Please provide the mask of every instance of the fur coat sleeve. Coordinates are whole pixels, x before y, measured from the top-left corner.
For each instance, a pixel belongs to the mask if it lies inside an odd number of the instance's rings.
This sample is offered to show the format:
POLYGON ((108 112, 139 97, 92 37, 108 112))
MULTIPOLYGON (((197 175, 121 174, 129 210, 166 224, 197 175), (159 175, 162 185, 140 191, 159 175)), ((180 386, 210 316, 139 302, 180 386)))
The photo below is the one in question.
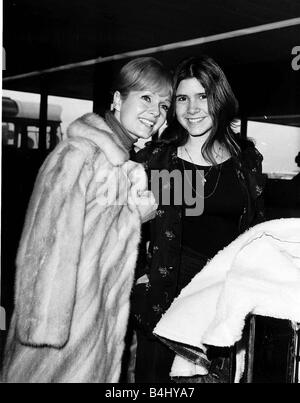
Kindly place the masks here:
POLYGON ((54 154, 48 158, 38 176, 28 210, 17 259, 18 274, 16 288, 16 295, 17 327, 20 340, 24 343, 34 345, 48 344, 53 346, 60 347, 64 345, 68 338, 73 310, 76 285, 77 268, 80 257, 80 247, 82 240, 83 224, 85 212, 85 199, 87 187, 92 172, 87 169, 85 153, 71 143, 63 146, 54 154), (64 285, 65 292, 61 292, 60 284, 64 285))

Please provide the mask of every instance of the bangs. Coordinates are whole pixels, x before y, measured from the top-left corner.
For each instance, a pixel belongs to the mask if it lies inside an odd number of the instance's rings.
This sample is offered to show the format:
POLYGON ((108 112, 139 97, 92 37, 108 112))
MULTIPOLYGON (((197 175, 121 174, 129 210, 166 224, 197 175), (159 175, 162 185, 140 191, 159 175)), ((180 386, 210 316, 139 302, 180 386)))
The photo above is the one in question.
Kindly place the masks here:
POLYGON ((172 81, 169 74, 164 74, 165 72, 160 69, 154 69, 149 67, 151 66, 147 66, 138 74, 136 76, 132 83, 132 89, 136 91, 143 91, 148 90, 154 93, 157 93, 172 97, 172 81))
POLYGON ((127 97, 130 91, 141 91, 148 90, 154 93, 157 93, 172 97, 172 78, 169 71, 156 59, 151 57, 145 57, 143 58, 134 59, 129 62, 122 68, 114 86, 114 91, 119 91, 123 97, 127 97))
POLYGON ((133 82, 132 89, 140 91, 149 90, 154 93, 158 93, 162 95, 168 96, 172 97, 172 84, 169 78, 170 77, 164 77, 159 74, 160 75, 154 76, 152 75, 154 74, 149 74, 145 76, 143 76, 138 78, 134 84, 133 82))

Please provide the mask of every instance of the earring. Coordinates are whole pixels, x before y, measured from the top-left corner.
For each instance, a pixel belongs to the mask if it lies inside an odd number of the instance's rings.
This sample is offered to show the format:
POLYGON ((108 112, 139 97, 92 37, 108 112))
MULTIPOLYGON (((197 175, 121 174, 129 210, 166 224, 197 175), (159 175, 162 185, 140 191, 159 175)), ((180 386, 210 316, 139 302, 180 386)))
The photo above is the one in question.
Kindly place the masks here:
POLYGON ((113 109, 113 110, 120 111, 120 106, 119 102, 115 102, 115 100, 112 105, 113 109))

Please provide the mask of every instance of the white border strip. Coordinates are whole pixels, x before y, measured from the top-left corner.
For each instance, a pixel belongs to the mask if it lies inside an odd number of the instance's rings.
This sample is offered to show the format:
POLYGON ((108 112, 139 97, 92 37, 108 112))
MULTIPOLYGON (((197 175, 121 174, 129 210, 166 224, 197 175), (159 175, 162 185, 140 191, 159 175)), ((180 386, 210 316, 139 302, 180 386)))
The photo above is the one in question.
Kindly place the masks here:
POLYGON ((219 41, 252 34, 294 26, 300 25, 300 18, 295 18, 262 25, 241 29, 224 33, 188 40, 173 43, 134 51, 127 52, 109 56, 92 59, 86 61, 68 64, 56 67, 27 73, 4 78, 2 82, 7 82, 19 79, 28 78, 35 76, 57 72, 66 70, 94 65, 107 62, 119 60, 132 57, 136 57, 166 51, 198 45, 206 43, 219 41))

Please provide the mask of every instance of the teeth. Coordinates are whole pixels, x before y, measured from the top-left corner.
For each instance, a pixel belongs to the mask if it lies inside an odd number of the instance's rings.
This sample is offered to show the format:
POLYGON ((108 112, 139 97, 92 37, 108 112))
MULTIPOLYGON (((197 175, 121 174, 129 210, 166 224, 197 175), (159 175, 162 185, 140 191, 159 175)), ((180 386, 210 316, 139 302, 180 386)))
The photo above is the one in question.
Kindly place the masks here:
POLYGON ((204 118, 188 118, 187 120, 191 123, 197 123, 201 122, 204 118))
POLYGON ((145 124, 145 125, 149 127, 153 127, 154 126, 154 122, 151 121, 143 118, 140 118, 140 121, 145 124))

